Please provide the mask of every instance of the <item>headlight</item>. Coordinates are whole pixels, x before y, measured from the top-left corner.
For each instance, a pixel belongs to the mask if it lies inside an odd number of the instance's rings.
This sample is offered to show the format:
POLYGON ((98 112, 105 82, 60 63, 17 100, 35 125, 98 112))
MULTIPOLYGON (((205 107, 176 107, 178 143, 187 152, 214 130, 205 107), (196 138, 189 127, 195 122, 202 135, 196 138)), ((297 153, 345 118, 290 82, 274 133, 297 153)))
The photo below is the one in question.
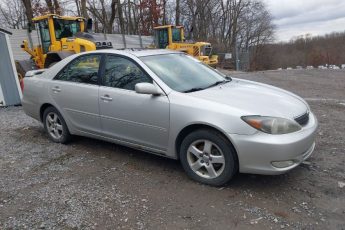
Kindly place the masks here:
POLYGON ((295 132, 301 130, 301 126, 296 122, 295 121, 283 118, 274 117, 260 116, 255 115, 253 116, 242 116, 241 119, 254 128, 260 131, 271 134, 285 134, 295 132))

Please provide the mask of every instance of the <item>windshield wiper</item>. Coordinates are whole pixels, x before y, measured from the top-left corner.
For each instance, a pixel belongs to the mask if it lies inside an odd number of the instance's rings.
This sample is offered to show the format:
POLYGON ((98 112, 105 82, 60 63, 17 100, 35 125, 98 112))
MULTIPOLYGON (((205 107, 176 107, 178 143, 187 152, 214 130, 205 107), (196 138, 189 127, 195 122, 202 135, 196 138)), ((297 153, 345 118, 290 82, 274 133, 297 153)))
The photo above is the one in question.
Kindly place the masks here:
POLYGON ((218 81, 212 84, 205 88, 206 90, 206 88, 210 88, 215 86, 227 83, 231 81, 232 80, 220 80, 222 81, 218 81))
POLYGON ((205 89, 206 88, 191 88, 191 89, 183 91, 184 93, 188 93, 198 91, 205 89))
POLYGON ((218 85, 225 84, 232 81, 231 77, 229 80, 227 77, 227 80, 224 80, 218 81, 208 86, 203 88, 199 87, 188 89, 190 90, 182 91, 185 93, 193 92, 202 90, 213 87, 218 85))

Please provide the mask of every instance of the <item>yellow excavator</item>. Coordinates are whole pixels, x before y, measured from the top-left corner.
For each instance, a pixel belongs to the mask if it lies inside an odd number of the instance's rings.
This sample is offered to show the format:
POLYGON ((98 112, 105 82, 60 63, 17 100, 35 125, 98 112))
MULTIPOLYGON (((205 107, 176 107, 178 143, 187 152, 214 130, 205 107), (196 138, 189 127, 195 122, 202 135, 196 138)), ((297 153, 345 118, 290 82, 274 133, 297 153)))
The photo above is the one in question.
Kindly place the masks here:
POLYGON ((154 27, 154 34, 155 48, 165 49, 169 49, 181 51, 186 53, 215 68, 219 60, 217 55, 212 55, 212 47, 210 43, 206 42, 192 42, 190 43, 185 41, 184 34, 184 26, 165 25, 163 26, 154 27))
MULTIPOLYGON (((113 47, 111 42, 105 40, 103 36, 91 32, 92 24, 92 19, 87 20, 81 17, 61 16, 53 14, 49 14, 37 17, 33 19, 33 22, 38 35, 39 44, 35 45, 31 49, 27 40, 23 41, 21 48, 31 56, 30 60, 15 61, 19 78, 24 77, 26 72, 33 69, 48 68, 61 60, 73 54, 86 51, 92 51, 98 49, 104 49, 113 47)), ((29 30, 30 34, 33 31, 29 30)))

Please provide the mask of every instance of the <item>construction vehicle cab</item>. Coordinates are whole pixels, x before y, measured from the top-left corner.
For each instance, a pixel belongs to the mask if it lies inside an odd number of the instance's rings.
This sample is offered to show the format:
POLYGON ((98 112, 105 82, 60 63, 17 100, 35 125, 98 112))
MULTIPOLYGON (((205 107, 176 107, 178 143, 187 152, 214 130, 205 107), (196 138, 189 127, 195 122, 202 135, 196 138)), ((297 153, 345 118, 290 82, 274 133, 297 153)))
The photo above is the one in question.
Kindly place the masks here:
MULTIPOLYGON (((86 51, 92 51, 97 49, 112 48, 112 43, 108 41, 105 41, 103 37, 89 32, 92 26, 92 22, 88 21, 81 17, 60 16, 53 14, 46 15, 34 18, 33 22, 39 38, 39 44, 30 48, 27 40, 24 40, 21 48, 28 53, 29 53, 34 63, 34 68, 47 68, 59 61, 73 54, 86 51)), ((17 67, 19 73, 24 76, 25 72, 32 69, 28 69, 23 61, 22 63, 17 63, 17 67)))
POLYGON ((187 53, 192 56, 209 65, 215 67, 218 62, 218 55, 212 55, 212 47, 210 43, 206 42, 196 42, 194 43, 185 41, 184 32, 184 26, 165 25, 163 26, 154 27, 154 33, 155 47, 162 49, 169 49, 181 51, 187 53))
POLYGON ((154 28, 155 32, 155 46, 160 49, 166 49, 169 45, 170 44, 178 42, 180 42, 180 43, 184 41, 184 31, 182 26, 173 26, 169 25, 167 26, 162 26, 156 27, 154 28))

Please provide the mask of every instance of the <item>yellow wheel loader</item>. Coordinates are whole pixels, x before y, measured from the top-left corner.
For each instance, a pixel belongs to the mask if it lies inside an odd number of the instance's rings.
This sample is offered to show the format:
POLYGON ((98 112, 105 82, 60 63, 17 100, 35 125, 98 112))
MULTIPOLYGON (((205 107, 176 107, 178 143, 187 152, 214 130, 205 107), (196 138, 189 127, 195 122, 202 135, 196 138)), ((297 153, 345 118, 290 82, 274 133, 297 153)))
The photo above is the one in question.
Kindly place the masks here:
MULTIPOLYGON (((92 51, 98 49, 104 49, 113 47, 111 42, 105 40, 103 36, 98 35, 91 33, 92 21, 91 19, 87 20, 81 17, 60 16, 53 14, 47 14, 49 15, 40 16, 33 19, 33 22, 38 35, 39 44, 37 44, 30 48, 27 40, 24 40, 21 46, 23 50, 30 54, 31 60, 16 61, 16 65, 19 78, 24 77, 26 72, 33 69, 48 68, 61 60, 73 54, 86 51, 92 51)), ((31 34, 31 26, 29 26, 29 31, 31 34)))
POLYGON ((190 43, 185 41, 184 34, 184 26, 165 25, 163 26, 154 27, 154 32, 155 48, 176 50, 184 52, 188 54, 213 67, 216 67, 218 60, 218 55, 212 55, 212 47, 210 43, 206 42, 200 42, 190 43))

